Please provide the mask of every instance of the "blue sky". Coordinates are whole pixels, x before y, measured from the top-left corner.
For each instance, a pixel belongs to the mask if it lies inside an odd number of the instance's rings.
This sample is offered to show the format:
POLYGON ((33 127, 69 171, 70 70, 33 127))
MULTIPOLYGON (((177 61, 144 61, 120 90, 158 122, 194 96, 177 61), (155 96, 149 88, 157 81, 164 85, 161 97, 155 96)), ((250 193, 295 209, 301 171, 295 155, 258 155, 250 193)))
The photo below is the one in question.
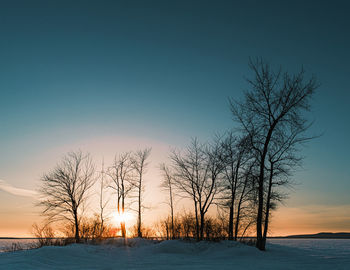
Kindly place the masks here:
MULTIPOLYGON (((248 86, 244 79, 251 75, 248 66, 249 57, 262 57, 276 67, 280 65, 286 70, 294 72, 304 67, 308 75, 315 74, 320 84, 314 99, 310 118, 316 121, 309 133, 324 135, 309 144, 304 151, 305 156, 304 167, 296 173, 295 180, 300 183, 287 202, 287 207, 320 206, 324 205, 345 208, 350 216, 349 125, 349 87, 350 37, 348 33, 350 23, 348 1, 135 1, 0 1, 0 124, 0 179, 19 188, 33 189, 41 175, 55 163, 65 151, 83 148, 100 158, 104 148, 114 152, 123 149, 121 140, 115 146, 111 140, 128 138, 131 148, 143 140, 148 144, 161 144, 162 157, 166 156, 165 146, 183 147, 194 135, 206 141, 217 132, 222 132, 234 126, 228 106, 228 97, 239 98, 248 86), (103 140, 105 148, 96 147, 103 140), (89 147, 93 140, 96 146, 89 147)), ((4 194, 0 201, 9 200, 4 194)))

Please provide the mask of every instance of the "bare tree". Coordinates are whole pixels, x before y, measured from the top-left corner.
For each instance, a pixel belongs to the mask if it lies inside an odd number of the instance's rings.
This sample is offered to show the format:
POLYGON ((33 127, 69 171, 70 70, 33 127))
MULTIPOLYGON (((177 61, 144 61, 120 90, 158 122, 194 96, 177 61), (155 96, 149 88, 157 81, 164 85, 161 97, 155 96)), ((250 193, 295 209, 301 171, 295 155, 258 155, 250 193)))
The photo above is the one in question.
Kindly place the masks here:
POLYGON ((217 193, 218 189, 218 181, 219 175, 222 171, 223 167, 220 158, 220 147, 217 145, 206 147, 198 142, 195 138, 184 154, 173 150, 170 156, 174 170, 175 178, 175 186, 183 195, 183 197, 190 198, 194 204, 196 223, 196 236, 197 240, 202 240, 204 235, 205 216, 217 193))
POLYGON ((291 185, 290 177, 292 173, 292 169, 301 164, 302 157, 297 155, 298 150, 297 146, 312 138, 299 136, 301 133, 305 131, 305 126, 294 127, 293 131, 285 132, 285 130, 276 130, 275 136, 275 140, 271 141, 271 145, 267 157, 267 168, 268 176, 266 196, 264 224, 263 238, 266 239, 268 228, 270 214, 270 210, 272 210, 276 207, 276 203, 282 200, 287 196, 283 192, 279 190, 279 187, 287 186, 291 185))
POLYGON ((150 155, 151 151, 151 148, 146 148, 143 150, 139 150, 134 153, 132 160, 132 164, 133 168, 136 173, 136 178, 134 182, 134 185, 136 189, 137 195, 137 200, 138 206, 137 211, 138 215, 137 224, 137 235, 138 237, 142 237, 142 217, 143 199, 142 195, 144 191, 144 181, 143 177, 146 171, 146 169, 148 165, 147 160, 150 155))
POLYGON ((134 187, 132 179, 133 163, 132 165, 131 154, 128 152, 119 155, 119 157, 115 156, 114 162, 112 166, 108 170, 107 174, 109 175, 112 180, 112 182, 109 186, 116 191, 117 197, 117 210, 118 214, 121 218, 121 227, 122 237, 126 238, 126 226, 124 217, 126 200, 128 196, 134 187))
MULTIPOLYGON (((300 138, 309 126, 303 113, 310 109, 310 100, 314 93, 317 87, 315 79, 305 80, 303 70, 294 75, 286 73, 272 71, 269 65, 260 59, 254 61, 250 61, 250 67, 254 73, 254 79, 248 81, 252 89, 245 92, 245 96, 243 102, 231 100, 231 109, 234 119, 239 122, 243 130, 250 140, 250 146, 254 153, 259 165, 259 171, 257 183, 258 197, 258 208, 256 220, 256 224, 257 240, 256 245, 258 249, 265 250, 266 236, 262 231, 264 218, 265 184, 268 179, 268 171, 266 168, 266 162, 270 152, 272 144, 278 144, 280 138, 279 134, 284 134, 283 137, 296 132, 295 136, 300 138)), ((269 219, 265 219, 266 224, 269 219)))
POLYGON ((255 160, 251 160, 245 165, 245 169, 242 176, 240 191, 237 204, 236 216, 235 225, 234 239, 237 240, 239 232, 240 230, 240 239, 244 236, 245 231, 252 225, 250 224, 255 224, 255 220, 251 220, 255 218, 252 210, 255 200, 254 195, 254 191, 256 179, 256 175, 253 172, 256 167, 256 163, 255 160), (245 224, 241 225, 242 219, 245 224))
POLYGON ((87 192, 92 187, 95 182, 94 171, 94 166, 89 154, 84 154, 80 151, 75 152, 71 152, 65 155, 60 163, 50 172, 42 177, 41 180, 42 185, 39 191, 41 195, 41 199, 39 205, 44 207, 43 214, 47 216, 49 222, 52 222, 65 220, 70 222, 75 227, 75 238, 76 242, 80 242, 79 226, 81 210, 82 207, 87 198, 87 192))
POLYGON ((174 185, 173 181, 173 174, 170 170, 165 164, 161 164, 161 167, 160 167, 163 173, 163 180, 161 186, 164 189, 168 192, 169 192, 169 203, 171 214, 170 216, 171 220, 171 238, 174 239, 175 237, 174 228, 175 230, 174 223, 174 207, 173 196, 174 198, 173 189, 174 188, 173 185, 174 185))
POLYGON ((99 230, 100 236, 102 236, 104 232, 105 226, 105 209, 108 203, 108 200, 104 200, 104 191, 106 187, 105 176, 106 173, 104 167, 104 159, 102 162, 102 168, 100 174, 100 182, 99 201, 100 212, 99 214, 100 222, 100 226, 99 230))
POLYGON ((242 204, 247 195, 248 185, 248 177, 245 177, 244 173, 246 168, 245 165, 250 158, 248 146, 246 137, 240 138, 234 135, 232 131, 227 133, 227 136, 220 142, 222 149, 222 159, 224 164, 223 183, 224 188, 223 192, 224 205, 229 208, 229 217, 228 236, 229 240, 237 240, 238 229, 242 204), (236 223, 234 227, 234 213, 236 213, 236 223))

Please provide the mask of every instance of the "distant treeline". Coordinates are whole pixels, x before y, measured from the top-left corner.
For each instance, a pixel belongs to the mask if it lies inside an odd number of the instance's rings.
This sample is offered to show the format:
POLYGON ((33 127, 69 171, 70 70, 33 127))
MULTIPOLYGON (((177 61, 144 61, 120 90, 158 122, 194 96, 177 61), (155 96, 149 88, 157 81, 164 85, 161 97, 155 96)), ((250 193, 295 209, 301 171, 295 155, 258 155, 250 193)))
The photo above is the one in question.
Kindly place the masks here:
POLYGON ((345 233, 343 232, 337 233, 321 232, 323 233, 312 234, 294 235, 287 236, 284 238, 308 238, 325 239, 350 239, 350 233, 345 233))

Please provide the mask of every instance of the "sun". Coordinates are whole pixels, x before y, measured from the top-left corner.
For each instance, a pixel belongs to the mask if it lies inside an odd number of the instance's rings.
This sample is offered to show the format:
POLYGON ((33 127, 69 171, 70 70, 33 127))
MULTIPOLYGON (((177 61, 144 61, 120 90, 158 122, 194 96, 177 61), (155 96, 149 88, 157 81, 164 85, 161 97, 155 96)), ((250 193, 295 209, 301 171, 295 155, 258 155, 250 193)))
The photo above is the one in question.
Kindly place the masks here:
POLYGON ((114 212, 112 214, 112 221, 115 226, 120 226, 121 222, 128 223, 133 220, 133 216, 130 213, 126 212, 122 213, 114 212))

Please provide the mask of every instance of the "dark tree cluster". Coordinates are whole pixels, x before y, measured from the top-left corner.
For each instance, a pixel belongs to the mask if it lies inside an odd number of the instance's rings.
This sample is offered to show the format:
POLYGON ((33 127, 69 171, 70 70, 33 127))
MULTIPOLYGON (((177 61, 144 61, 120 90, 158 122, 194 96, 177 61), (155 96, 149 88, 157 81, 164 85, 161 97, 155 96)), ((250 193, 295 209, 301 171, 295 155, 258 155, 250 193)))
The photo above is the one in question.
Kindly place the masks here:
POLYGON ((286 72, 272 70, 270 66, 260 59, 250 62, 250 67, 253 72, 253 78, 247 80, 250 87, 244 94, 244 98, 240 101, 230 99, 230 107, 233 118, 238 125, 233 131, 228 132, 209 143, 202 144, 195 138, 184 151, 173 150, 170 154, 170 161, 168 166, 162 166, 165 178, 163 185, 169 189, 171 212, 171 223, 169 229, 171 235, 175 234, 173 198, 172 193, 176 189, 178 196, 192 200, 195 223, 195 237, 199 240, 204 239, 207 221, 206 215, 211 205, 215 205, 227 212, 227 231, 228 239, 237 240, 255 225, 256 245, 258 249, 265 250, 266 239, 269 228, 269 219, 278 202, 285 198, 284 187, 290 186, 292 171, 301 163, 300 146, 312 138, 305 135, 310 124, 305 117, 305 111, 310 110, 310 102, 317 86, 315 78, 305 79, 303 70, 293 76, 286 72))
MULTIPOLYGON (((230 240, 238 240, 248 234, 256 234, 256 247, 261 250, 265 250, 266 240, 272 211, 286 195, 285 188, 291 185, 291 177, 294 170, 301 163, 300 146, 312 138, 305 133, 311 125, 304 113, 310 109, 310 102, 317 86, 315 78, 306 79, 304 70, 292 75, 280 69, 276 71, 260 59, 249 62, 253 75, 248 81, 249 87, 241 100, 230 99, 230 107, 235 124, 235 128, 203 144, 197 139, 193 139, 187 148, 180 150, 174 149, 170 152, 168 161, 160 166, 163 177, 161 186, 168 196, 169 216, 158 224, 158 232, 168 239, 193 237, 199 241, 205 239, 226 237, 230 240), (190 201, 193 209, 191 213, 180 215, 176 213, 175 199, 185 199, 190 201), (217 210, 217 218, 209 214, 214 205, 217 210)), ((124 215, 126 208, 133 209, 132 205, 136 204, 137 222, 133 234, 138 237, 149 236, 156 232, 142 226, 143 196, 145 186, 144 177, 147 168, 151 149, 147 148, 141 151, 123 153, 115 156, 113 164, 105 170, 103 163, 101 173, 97 176, 91 158, 79 151, 67 154, 56 168, 42 177, 41 199, 40 203, 50 222, 64 220, 69 222, 76 241, 79 242, 81 236, 92 237, 105 234, 108 230, 105 223, 104 210, 107 203, 103 196, 106 188, 113 189, 116 195, 116 210, 120 216, 124 215), (100 210, 95 220, 86 221, 83 217, 84 205, 88 192, 99 177, 100 181, 100 210)), ((120 221, 121 236, 126 237, 125 219, 120 221)))

